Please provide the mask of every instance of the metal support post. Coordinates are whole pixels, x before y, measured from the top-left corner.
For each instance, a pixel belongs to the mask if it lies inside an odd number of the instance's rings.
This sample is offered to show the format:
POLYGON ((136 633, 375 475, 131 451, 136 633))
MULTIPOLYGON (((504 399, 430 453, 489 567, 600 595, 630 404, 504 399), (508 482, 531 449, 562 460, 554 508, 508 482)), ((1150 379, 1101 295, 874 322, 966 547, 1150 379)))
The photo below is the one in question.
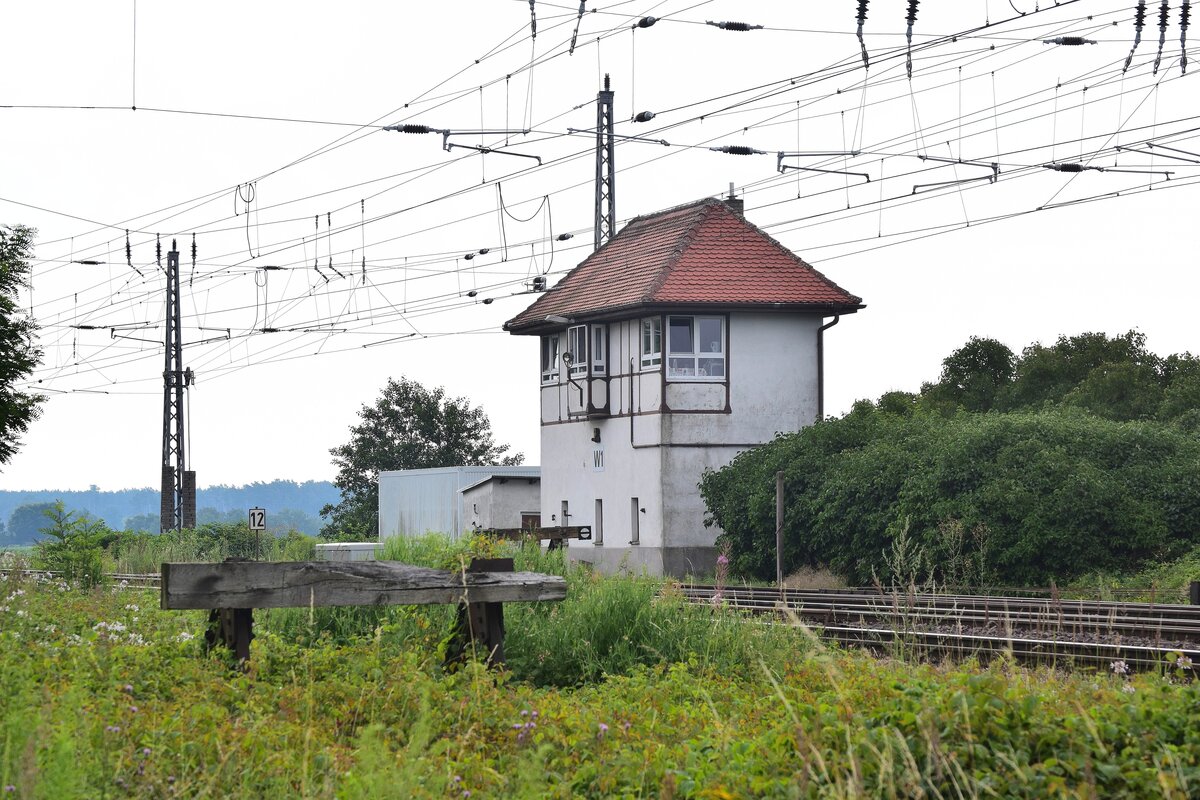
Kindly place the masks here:
POLYGON ((598 249, 615 234, 616 215, 615 206, 615 173, 613 121, 613 104, 614 92, 610 90, 610 78, 606 73, 604 83, 604 89, 597 94, 596 152, 594 248, 598 249))

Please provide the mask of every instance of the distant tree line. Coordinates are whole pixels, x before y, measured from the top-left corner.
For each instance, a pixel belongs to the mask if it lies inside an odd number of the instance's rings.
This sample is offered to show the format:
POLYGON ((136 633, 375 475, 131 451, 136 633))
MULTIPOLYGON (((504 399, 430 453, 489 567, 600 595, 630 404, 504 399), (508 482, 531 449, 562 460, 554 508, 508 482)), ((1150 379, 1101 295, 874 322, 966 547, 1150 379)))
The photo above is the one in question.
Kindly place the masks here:
POLYGON ((727 468, 704 475, 700 486, 713 522, 723 527, 737 566, 744 573, 768 579, 775 575, 774 475, 785 474, 784 567, 823 566, 853 583, 930 578, 955 583, 1043 583, 1095 570, 1133 570, 1155 560, 1168 559, 1200 544, 1200 359, 1188 353, 1161 357, 1147 351, 1143 335, 1133 331, 1113 338, 1095 332, 1060 338, 1052 345, 1032 344, 1018 355, 993 339, 973 338, 945 359, 938 382, 924 384, 918 392, 888 392, 875 402, 859 401, 847 415, 820 423, 739 455, 727 468))
MULTIPOLYGON (((148 489, 102 491, 94 486, 86 491, 0 491, 0 546, 28 544, 40 538, 40 530, 48 524, 44 512, 60 501, 68 511, 86 518, 102 521, 109 529, 159 532, 159 491, 148 489)), ((321 528, 320 509, 340 497, 340 492, 332 484, 325 482, 272 481, 237 487, 224 485, 198 490, 197 524, 244 523, 247 509, 255 505, 268 509, 268 528, 278 536, 292 530, 315 536, 321 528)))

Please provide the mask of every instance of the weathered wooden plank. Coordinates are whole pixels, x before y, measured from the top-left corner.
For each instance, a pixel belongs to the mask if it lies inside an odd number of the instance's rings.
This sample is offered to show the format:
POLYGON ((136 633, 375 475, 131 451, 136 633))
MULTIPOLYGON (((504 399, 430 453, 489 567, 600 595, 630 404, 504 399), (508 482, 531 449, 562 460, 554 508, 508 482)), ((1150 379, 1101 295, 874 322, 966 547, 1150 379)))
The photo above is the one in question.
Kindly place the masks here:
POLYGON ((465 573, 430 569, 393 562, 375 561, 371 562, 269 562, 163 563, 161 576, 161 608, 166 609, 259 608, 368 605, 410 605, 469 602, 556 601, 566 597, 566 585, 563 577, 527 572, 495 573, 465 573))

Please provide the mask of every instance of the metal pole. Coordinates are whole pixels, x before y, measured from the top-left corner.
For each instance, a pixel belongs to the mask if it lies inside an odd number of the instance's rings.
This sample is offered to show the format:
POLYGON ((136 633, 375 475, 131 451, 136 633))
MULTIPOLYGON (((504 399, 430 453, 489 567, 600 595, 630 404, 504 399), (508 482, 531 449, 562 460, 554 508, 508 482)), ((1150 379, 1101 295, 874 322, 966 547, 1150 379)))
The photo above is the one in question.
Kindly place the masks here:
POLYGON ((160 515, 160 527, 162 531, 179 530, 182 525, 184 486, 184 473, 186 462, 184 426, 182 348, 181 331, 179 254, 173 240, 171 250, 167 253, 165 331, 164 337, 162 472, 160 515))
POLYGON ((615 182, 613 98, 615 93, 610 90, 610 78, 606 73, 603 90, 597 95, 596 156, 594 249, 598 249, 614 235, 616 219, 615 204, 615 182))
POLYGON ((783 585, 782 546, 782 536, 784 509, 784 472, 779 470, 776 474, 776 560, 777 573, 776 582, 782 591, 783 585))

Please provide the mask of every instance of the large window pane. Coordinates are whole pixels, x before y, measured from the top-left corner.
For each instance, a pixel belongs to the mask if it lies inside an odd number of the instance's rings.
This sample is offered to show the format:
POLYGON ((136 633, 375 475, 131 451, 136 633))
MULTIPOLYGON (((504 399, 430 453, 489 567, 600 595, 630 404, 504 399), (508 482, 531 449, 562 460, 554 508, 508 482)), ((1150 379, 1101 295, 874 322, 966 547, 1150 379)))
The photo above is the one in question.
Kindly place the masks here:
POLYGON ((723 329, 722 318, 702 317, 697 319, 699 344, 698 351, 702 353, 723 353, 723 329))
POLYGON ((694 353, 693 318, 689 317, 671 317, 669 324, 669 353, 674 354, 694 353))

